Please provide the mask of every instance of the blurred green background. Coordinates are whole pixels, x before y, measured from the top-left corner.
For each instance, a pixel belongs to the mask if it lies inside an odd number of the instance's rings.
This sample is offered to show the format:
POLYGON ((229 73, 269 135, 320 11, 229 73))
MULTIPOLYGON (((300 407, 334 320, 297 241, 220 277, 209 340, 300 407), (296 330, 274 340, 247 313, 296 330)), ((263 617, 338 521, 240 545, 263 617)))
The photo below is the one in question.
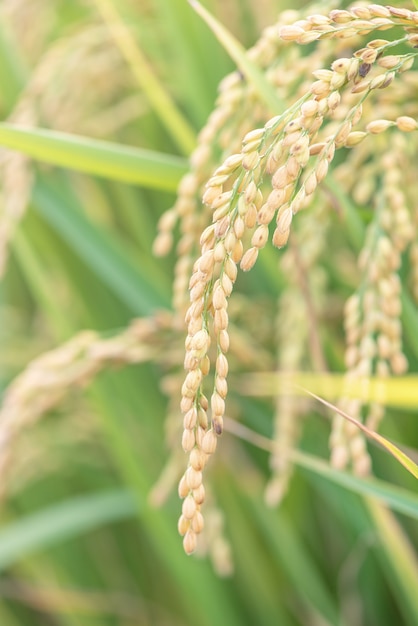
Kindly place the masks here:
MULTIPOLYGON (((208 556, 185 557, 176 528, 180 506, 175 487, 161 508, 150 506, 148 496, 168 457, 165 427, 168 401, 159 383, 170 372, 155 362, 105 369, 91 385, 70 392, 35 425, 25 424, 13 445, 9 466, 2 480, 0 539, 0 622, 1 626, 268 625, 293 626, 376 626, 418 623, 416 543, 418 539, 416 481, 379 449, 372 450, 375 472, 381 483, 363 482, 374 496, 380 487, 395 513, 362 492, 361 482, 329 469, 327 464, 296 469, 288 495, 278 509, 267 508, 262 495, 269 472, 267 452, 225 433, 208 472, 218 514, 223 514, 223 537, 230 545, 234 571, 222 577, 208 556)), ((9 153, 1 161, 5 232, 29 208, 11 236, 10 254, 0 287, 0 384, 3 391, 31 359, 63 343, 85 328, 100 332, 105 339, 122 331, 131 320, 171 306, 174 254, 162 259, 151 255, 158 219, 175 200, 175 190, 201 128, 214 106, 218 82, 235 67, 222 46, 185 0, 123 0, 119 1, 9 0, 0 5, 0 119, 113 142, 106 154, 94 144, 85 146, 87 174, 51 165, 58 156, 27 162, 19 152, 9 153), (155 164, 149 152, 122 152, 125 146, 156 152, 155 164), (94 176, 109 158, 109 176, 94 176), (117 18, 129 31, 111 31, 117 18)), ((204 5, 247 47, 253 45, 264 27, 273 23, 286 5, 268 0, 208 0, 204 5)), ((239 284, 244 297, 258 301, 268 317, 285 279, 275 273, 279 254, 266 252, 265 261, 239 284)), ((268 438, 272 433, 273 402, 234 397, 243 423, 268 438)), ((329 423, 316 410, 306 418, 301 445, 312 456, 327 458, 329 423)), ((389 412, 384 433, 413 448, 418 446, 415 411, 389 412)), ((273 367, 276 352, 268 339, 274 319, 262 330, 263 360, 273 367)), ((340 319, 336 344, 329 338, 330 359, 340 370, 343 339, 340 319)), ((343 299, 349 294, 351 286, 334 270, 332 289, 343 299)), ((2 128, 0 142, 8 142, 6 128, 2 128)))

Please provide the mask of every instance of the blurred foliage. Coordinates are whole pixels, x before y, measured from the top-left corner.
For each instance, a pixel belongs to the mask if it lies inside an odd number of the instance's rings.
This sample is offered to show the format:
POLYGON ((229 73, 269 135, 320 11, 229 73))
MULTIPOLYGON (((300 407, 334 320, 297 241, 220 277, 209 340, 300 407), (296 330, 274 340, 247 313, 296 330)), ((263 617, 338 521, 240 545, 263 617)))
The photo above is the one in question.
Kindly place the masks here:
MULTIPOLYGON (((235 382, 231 368, 231 415, 249 430, 224 433, 208 470, 212 491, 205 533, 218 528, 232 555, 233 571, 222 571, 222 562, 204 555, 185 556, 176 528, 180 504, 174 487, 161 507, 150 504, 150 494, 166 464, 170 435, 166 414, 175 411, 169 402, 171 380, 181 373, 185 330, 170 334, 162 322, 153 335, 154 360, 107 356, 95 378, 68 385, 67 392, 36 424, 26 423, 16 438, 1 485, 0 568, 1 626, 186 625, 377 626, 418 623, 416 544, 418 540, 416 480, 380 449, 371 448, 375 478, 360 479, 327 463, 329 427, 318 404, 301 404, 305 415, 292 486, 279 508, 267 508, 262 495, 268 477, 275 390, 258 394, 252 372, 275 369, 277 356, 274 344, 277 296, 285 298, 287 269, 277 267, 281 252, 265 249, 255 270, 239 279, 239 292, 231 297, 237 344, 245 347, 243 362, 235 353, 235 382)), ((151 254, 159 217, 175 202, 176 188, 199 131, 214 107, 218 83, 235 65, 209 28, 184 0, 58 1, 3 0, 0 10, 0 144, 16 150, 4 156, 3 189, 13 224, 9 256, 0 288, 0 386, 4 390, 32 359, 65 343, 86 328, 105 341, 119 334, 134 320, 171 307, 175 254, 160 259, 151 254)), ((328 298, 319 330, 330 370, 343 371, 342 303, 356 287, 356 260, 371 214, 343 195, 339 199, 347 222, 334 221, 330 249, 336 260, 324 255, 318 262, 320 282, 326 276, 328 298)), ((204 5, 248 49, 287 6, 266 0, 208 0, 204 5)), ((381 431, 417 461, 416 380, 402 379, 413 399, 407 404, 391 402, 381 431)), ((403 317, 411 373, 418 364, 416 337, 417 310, 407 294, 403 317)), ((333 400, 332 381, 324 395, 333 400)), ((0 438, 2 456, 9 440, 0 438)))

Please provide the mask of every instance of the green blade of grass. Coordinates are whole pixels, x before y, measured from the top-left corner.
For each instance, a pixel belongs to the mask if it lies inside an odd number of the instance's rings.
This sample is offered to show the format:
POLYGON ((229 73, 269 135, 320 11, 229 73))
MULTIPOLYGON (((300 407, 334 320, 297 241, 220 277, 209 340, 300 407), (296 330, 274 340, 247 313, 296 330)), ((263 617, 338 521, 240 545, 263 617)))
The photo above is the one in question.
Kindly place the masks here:
MULTIPOLYGON (((282 508, 274 509, 267 507, 262 498, 264 478, 251 469, 246 476, 244 467, 238 480, 221 469, 217 474, 216 493, 223 492, 223 506, 230 506, 230 493, 236 493, 243 501, 237 514, 238 518, 243 516, 243 504, 248 510, 244 517, 252 528, 258 528, 271 556, 279 565, 289 580, 308 611, 321 616, 320 624, 332 624, 336 626, 342 626, 338 619, 338 613, 336 604, 314 561, 306 550, 302 540, 294 524, 287 520, 286 515, 282 508), (252 497, 254 492, 260 495, 252 497), (249 491, 249 484, 253 485, 249 491)), ((238 544, 245 545, 244 538, 240 536, 241 528, 245 523, 241 520, 235 524, 231 524, 235 529, 236 540, 238 544)), ((230 516, 228 512, 228 521, 230 516)))
POLYGON ((233 548, 235 565, 237 572, 236 583, 242 594, 245 594, 245 601, 248 613, 248 624, 280 624, 280 626, 290 626, 291 622, 287 609, 278 599, 277 580, 277 571, 273 566, 270 553, 262 549, 262 543, 254 532, 254 525, 249 520, 249 511, 245 510, 241 496, 231 480, 225 467, 219 471, 220 478, 217 482, 216 487, 217 498, 219 498, 231 529, 231 543, 233 548), (247 520, 247 524, 243 522, 243 516, 247 520))
POLYGON ((213 46, 212 34, 202 21, 184 0, 155 0, 154 4, 158 12, 158 18, 164 24, 170 45, 169 53, 173 56, 172 61, 175 68, 174 76, 176 93, 181 95, 183 105, 198 128, 203 125, 211 111, 214 96, 219 81, 229 70, 229 58, 225 57, 223 49, 213 46), (208 48, 212 52, 208 56, 208 48))
POLYGON ((336 604, 331 595, 315 562, 310 556, 294 529, 293 524, 283 516, 272 510, 265 510, 265 505, 260 498, 258 502, 251 499, 248 502, 266 541, 293 585, 312 612, 320 615, 323 624, 332 624, 336 626, 343 626, 339 618, 336 604))
POLYGON ((120 247, 95 224, 91 223, 88 219, 69 199, 58 195, 51 185, 47 185, 44 181, 40 181, 35 185, 34 194, 34 205, 36 210, 66 241, 101 279, 117 297, 130 307, 135 314, 148 314, 157 308, 169 306, 168 299, 158 288, 140 267, 134 268, 120 247))
POLYGON ((411 298, 404 288, 401 293, 402 313, 402 323, 405 330, 405 334, 408 344, 417 358, 418 358, 418 336, 417 332, 418 324, 418 313, 416 305, 413 302, 411 298))
MULTIPOLYGON (((418 520, 418 495, 375 478, 361 478, 343 471, 331 467, 329 463, 300 451, 286 449, 286 453, 295 464, 325 478, 338 485, 358 494, 372 497, 386 504, 392 509, 418 520)), ((232 420, 226 420, 224 429, 260 448, 271 452, 275 449, 271 440, 232 420)))
POLYGON ((304 395, 307 388, 329 400, 341 397, 357 398, 366 403, 375 402, 387 406, 415 409, 418 405, 418 378, 415 374, 385 379, 371 376, 371 377, 348 380, 345 374, 325 372, 287 372, 266 371, 262 372, 253 372, 234 376, 230 378, 231 384, 237 393, 250 397, 275 397, 281 394, 304 395))
POLYGON ((382 548, 378 552, 378 557, 382 561, 389 578, 395 588, 394 590, 400 598, 399 607, 404 616, 407 624, 414 625, 418 620, 418 562, 414 548, 394 516, 377 502, 367 500, 365 504, 371 518, 382 548))
POLYGON ((187 162, 180 157, 142 149, 129 147, 114 143, 61 132, 37 128, 29 128, 7 123, 0 123, 0 145, 24 153, 33 158, 49 164, 128 183, 165 191, 175 191, 180 178, 187 170, 187 162))
MULTIPOLYGON (((391 587, 403 619, 396 622, 408 626, 413 626, 417 623, 418 609, 416 589, 418 582, 418 567, 414 545, 408 538, 403 528, 392 512, 375 500, 368 498, 359 499, 349 494, 345 497, 340 498, 337 491, 330 484, 323 481, 318 481, 315 476, 311 474, 309 480, 316 492, 325 498, 323 504, 325 509, 337 525, 343 537, 356 536, 356 543, 360 537, 367 540, 368 550, 373 552, 376 558, 381 564, 382 573, 391 587)), ((380 595, 378 586, 374 593, 375 597, 380 595)), ((381 619, 378 623, 393 623, 381 619)), ((365 588, 367 594, 369 589, 365 588)))
POLYGON ((49 287, 45 279, 45 272, 38 256, 31 246, 30 241, 23 226, 16 231, 11 244, 13 252, 24 274, 29 281, 32 293, 47 315, 52 328, 54 328, 58 336, 65 336, 70 334, 70 327, 68 321, 61 308, 54 294, 49 287))
POLYGON ((274 88, 265 78, 261 71, 248 57, 245 49, 227 29, 196 0, 189 0, 189 2, 196 12, 201 16, 239 68, 248 81, 252 83, 260 97, 261 97, 272 112, 283 109, 287 107, 280 101, 274 88))
POLYGON ((373 440, 382 446, 386 450, 418 480, 418 467, 410 457, 409 457, 390 441, 376 432, 368 428, 367 426, 346 413, 339 408, 306 389, 305 392, 316 399, 323 404, 343 417, 365 433, 368 438, 373 440))
POLYGON ((0 22, 0 81, 2 86, 2 90, 0 100, 4 105, 5 109, 2 113, 11 111, 16 102, 19 92, 23 89, 27 75, 27 72, 19 49, 18 42, 13 39, 9 28, 0 22))
POLYGON ((296 464, 325 478, 355 493, 373 498, 384 503, 393 510, 406 515, 414 519, 418 519, 418 496, 414 493, 381 480, 373 478, 360 478, 349 473, 337 470, 324 461, 315 458, 309 455, 295 451, 291 456, 296 464))
POLYGON ((184 154, 189 155, 195 146, 195 133, 178 109, 169 94, 159 80, 137 44, 131 32, 120 17, 112 1, 106 0, 95 0, 96 5, 111 34, 130 67, 137 81, 157 114, 168 131, 184 154))
POLYGON ((137 504, 130 491, 114 490, 100 493, 95 493, 70 499, 27 516, 18 521, 12 522, 0 529, 0 571, 4 569, 20 559, 35 551, 48 547, 90 531, 109 523, 135 516, 137 509, 137 504))

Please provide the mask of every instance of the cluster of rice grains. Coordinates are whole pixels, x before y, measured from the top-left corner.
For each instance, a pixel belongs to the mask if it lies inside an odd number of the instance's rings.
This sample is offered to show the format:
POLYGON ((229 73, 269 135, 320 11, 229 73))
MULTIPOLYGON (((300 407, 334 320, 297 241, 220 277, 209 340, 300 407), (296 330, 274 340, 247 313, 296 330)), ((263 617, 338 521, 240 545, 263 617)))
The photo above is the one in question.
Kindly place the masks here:
POLYGON ((45 352, 29 363, 24 371, 17 376, 5 391, 0 409, 0 475, 2 479, 0 485, 0 498, 4 496, 5 491, 9 489, 13 476, 19 474, 19 467, 16 468, 16 447, 21 433, 48 412, 62 403, 72 390, 79 388, 85 388, 100 371, 117 366, 152 361, 165 366, 170 365, 170 361, 178 362, 179 352, 173 339, 172 329, 173 325, 172 316, 169 312, 162 312, 152 317, 134 320, 128 328, 114 337, 102 338, 96 331, 82 331, 65 343, 51 351, 45 352), (168 343, 174 346, 171 354, 167 354, 166 347, 168 343))
MULTIPOLYGON (((373 163, 381 169, 370 173, 369 187, 361 192, 367 201, 376 202, 375 216, 359 260, 363 279, 359 292, 350 299, 346 307, 347 365, 353 376, 399 374, 408 367, 401 347, 399 266, 401 255, 414 237, 415 226, 399 172, 408 170, 407 140, 392 133, 390 152, 384 139, 381 149, 386 156, 375 156, 376 145, 389 128, 408 133, 417 130, 416 73, 406 71, 412 68, 418 45, 418 12, 372 4, 303 17, 298 12, 285 11, 279 24, 266 30, 258 43, 247 54, 261 69, 287 107, 272 119, 251 85, 237 71, 222 82, 217 106, 199 137, 199 144, 191 160, 191 172, 182 180, 176 205, 162 217, 155 252, 164 253, 171 245, 173 227, 179 218, 181 231, 174 291, 175 310, 184 311, 185 294, 189 291, 190 300, 186 313, 187 333, 184 366, 187 372, 182 386, 183 448, 189 455, 189 463, 178 488, 183 505, 178 528, 187 554, 194 552, 203 524, 201 508, 206 496, 201 476, 222 432, 227 392, 228 352, 230 347, 228 303, 239 270, 250 271, 269 238, 278 249, 287 244, 294 215, 315 202, 317 189, 333 163, 335 180, 355 195, 357 184, 364 182, 357 166, 373 163), (345 163, 334 157, 337 150, 356 147, 345 153, 345 163), (216 159, 224 160, 202 188, 216 159), (318 43, 308 56, 298 44, 307 44, 318 43), (393 30, 398 39, 380 38, 380 32, 393 30), (382 188, 374 199, 374 186, 382 188), (199 194, 203 196, 203 206, 200 211, 199 194)), ((362 438, 336 419, 331 440, 333 461, 340 467, 351 461, 356 472, 368 471, 368 459, 362 438)), ((378 404, 370 407, 368 421, 374 427, 383 413, 378 404)), ((278 481, 267 498, 277 502, 286 486, 278 481)), ((318 354, 310 359, 317 368, 325 367, 324 359, 318 354)), ((311 236, 325 245, 320 229, 311 228, 311 236)), ((349 411, 358 415, 361 407, 349 405, 349 411)), ((305 278, 300 271, 296 283, 305 278)))
MULTIPOLYGON (((379 185, 373 192, 375 203, 374 219, 367 232, 364 245, 357 262, 363 277, 357 291, 347 300, 345 308, 345 323, 347 346, 345 358, 347 370, 346 380, 348 389, 352 380, 368 378, 371 374, 383 380, 392 374, 397 375, 404 374, 408 368, 407 360, 402 350, 401 303, 401 280, 399 274, 403 254, 416 237, 416 225, 409 207, 414 207, 417 189, 415 181, 407 179, 412 173, 408 168, 408 143, 403 135, 395 135, 391 140, 390 150, 375 157, 381 175, 374 181, 379 185)), ((337 467, 345 467, 350 461, 356 474, 363 475, 370 471, 370 461, 363 438, 356 427, 337 415, 334 420, 334 426, 331 438, 333 464, 337 467)), ((373 430, 377 429, 385 411, 378 401, 371 403, 363 417, 361 402, 357 399, 344 397, 340 403, 341 408, 357 419, 365 418, 366 425, 373 430)), ((383 128, 385 119, 368 124, 373 128, 383 128)), ((382 400, 385 391, 382 386, 382 400)))

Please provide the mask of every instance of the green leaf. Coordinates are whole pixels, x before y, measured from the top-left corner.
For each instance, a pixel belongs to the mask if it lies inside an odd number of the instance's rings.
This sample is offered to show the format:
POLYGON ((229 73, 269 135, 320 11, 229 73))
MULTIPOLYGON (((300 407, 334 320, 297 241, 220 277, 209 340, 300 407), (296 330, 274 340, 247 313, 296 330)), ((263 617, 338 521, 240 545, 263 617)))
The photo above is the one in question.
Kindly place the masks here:
POLYGON ((217 20, 196 0, 189 0, 189 3, 202 18, 213 32, 228 53, 235 62, 244 76, 252 83, 260 97, 261 97, 272 112, 276 112, 279 109, 285 109, 287 108, 280 100, 274 88, 266 79, 262 72, 248 57, 245 49, 227 29, 217 20))
POLYGON ((187 163, 183 158, 138 148, 129 147, 114 143, 61 132, 37 128, 29 128, 6 123, 0 123, 0 145, 23 153, 33 158, 49 164, 128 183, 165 191, 176 191, 177 185, 181 177, 187 170, 187 163))
MULTIPOLYGON (((280 568, 285 572, 293 588, 299 591, 305 610, 321 615, 321 624, 333 624, 342 626, 342 622, 339 621, 337 607, 318 567, 306 549, 294 521, 290 521, 283 508, 275 509, 266 506, 262 498, 264 478, 252 470, 251 475, 252 490, 248 490, 245 476, 231 476, 221 468, 218 472, 219 478, 216 484, 216 491, 217 495, 222 490, 224 495, 222 505, 228 508, 228 521, 234 512, 236 516, 235 524, 231 520, 231 525, 234 529, 235 542, 244 546, 254 542, 254 535, 246 541, 242 531, 248 525, 253 530, 258 527, 259 532, 268 547, 270 558, 280 564, 280 568), (239 493, 248 509, 248 514, 243 515, 243 503, 239 503, 237 512, 231 504, 231 499, 235 492, 239 493), (253 498, 254 491, 260 494, 253 498)), ((256 562, 259 558, 253 556, 252 561, 256 562)))
POLYGON ((418 618, 418 597, 417 593, 418 577, 418 562, 415 549, 395 517, 387 510, 376 502, 367 499, 365 504, 374 526, 374 532, 380 541, 378 557, 382 562, 387 577, 399 598, 399 606, 405 620, 405 624, 416 625, 418 618))
POLYGON ((154 72, 130 31, 120 17, 113 2, 109 0, 94 0, 99 11, 118 47, 128 63, 138 83, 155 111, 183 153, 187 155, 194 149, 196 141, 194 130, 190 126, 186 118, 182 115, 169 94, 154 72))
POLYGON ((68 197, 58 196, 53 187, 42 181, 35 184, 34 197, 34 203, 35 209, 50 225, 103 281, 115 295, 119 298, 137 314, 148 314, 159 307, 165 307, 169 305, 168 298, 158 289, 158 285, 151 280, 140 266, 134 268, 122 249, 104 232, 97 225, 92 223, 88 219, 68 197))
POLYGON ((392 510, 402 513, 418 520, 418 496, 414 493, 375 478, 360 478, 349 473, 337 470, 324 461, 297 451, 293 451, 291 455, 292 460, 298 465, 323 477, 355 493, 373 498, 388 505, 392 510))
POLYGON ((170 54, 173 68, 173 74, 170 78, 171 82, 175 84, 176 94, 181 95, 181 103, 198 129, 204 124, 212 109, 213 98, 220 80, 230 70, 230 60, 224 54, 224 50, 213 45, 213 35, 202 21, 184 0, 154 0, 155 9, 158 13, 158 19, 163 23, 167 38, 172 45, 166 53, 170 54))
POLYGON ((413 409, 418 406, 418 376, 413 374, 385 379, 373 376, 365 378, 354 379, 348 381, 345 374, 326 372, 310 372, 302 371, 289 373, 273 371, 262 371, 231 376, 230 380, 233 387, 239 394, 251 397, 261 397, 276 396, 282 394, 304 395, 307 389, 330 400, 344 396, 350 398, 359 398, 363 403, 377 402, 383 405, 413 409))
POLYGON ((403 452, 391 442, 356 419, 346 413, 334 405, 306 389, 304 391, 313 397, 329 408, 336 412, 344 418, 352 423, 365 433, 368 438, 373 440, 381 445, 385 449, 417 479, 418 479, 418 466, 403 452))
POLYGON ((91 494, 70 499, 27 516, 0 529, 0 570, 3 570, 21 558, 26 556, 32 552, 57 544, 63 541, 93 530, 106 524, 135 516, 137 509, 137 504, 131 492, 120 490, 91 494))
MULTIPOLYGON (((403 288, 401 293, 402 313, 402 323, 405 330, 405 336, 411 349, 416 357, 418 358, 418 336, 417 332, 418 324, 418 314, 416 304, 414 304, 411 298, 405 289, 403 288)), ((415 406, 415 408, 418 404, 418 401, 415 406)))
POLYGON ((293 521, 288 520, 282 511, 267 509, 262 499, 256 500, 248 498, 248 504, 272 553, 280 563, 294 587, 298 589, 302 600, 312 612, 319 613, 324 621, 324 626, 329 623, 343 626, 338 618, 338 612, 331 594, 324 581, 322 574, 306 549, 294 526, 293 521))
MULTIPOLYGON (((290 450, 286 449, 286 454, 295 464, 323 477, 357 494, 373 497, 386 504, 394 510, 407 515, 418 520, 418 495, 375 478, 360 478, 352 474, 335 469, 328 463, 320 459, 297 450, 290 450)), ((247 441, 260 448, 271 452, 276 449, 271 440, 232 420, 226 420, 224 426, 225 430, 247 441)))

